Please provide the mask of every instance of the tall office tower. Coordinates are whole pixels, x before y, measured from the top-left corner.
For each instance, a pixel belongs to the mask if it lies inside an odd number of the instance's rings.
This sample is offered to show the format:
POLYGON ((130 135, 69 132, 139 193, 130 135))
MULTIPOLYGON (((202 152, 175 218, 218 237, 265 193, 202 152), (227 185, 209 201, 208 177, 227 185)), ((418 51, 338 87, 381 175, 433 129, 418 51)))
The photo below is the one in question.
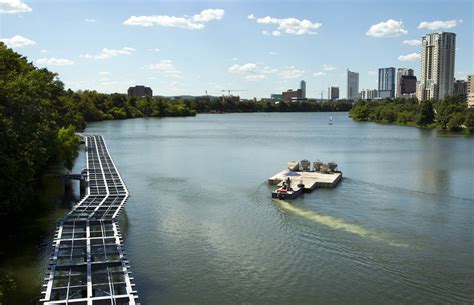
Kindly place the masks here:
POLYGON ((453 91, 455 60, 455 47, 456 33, 441 32, 424 35, 422 39, 420 80, 417 85, 416 95, 419 101, 434 99, 442 99, 447 96, 452 95, 453 91))
POLYGON ((468 107, 472 108, 473 106, 474 108, 474 75, 468 75, 467 78, 467 97, 468 107))
POLYGON ((353 72, 348 69, 347 72, 347 99, 350 100, 358 100, 359 94, 359 73, 355 72, 353 72))
POLYGON ((301 80, 300 84, 300 88, 302 92, 302 98, 306 98, 306 82, 303 80, 301 80))
POLYGON ((328 88, 328 99, 333 101, 339 99, 339 87, 337 86, 331 86, 329 87, 328 88))
POLYGON ((380 98, 393 98, 395 95, 395 69, 394 67, 391 67, 387 68, 380 68, 379 70, 378 83, 378 93, 380 98))
POLYGON ((396 97, 399 98, 403 96, 414 94, 416 91, 416 85, 417 79, 415 75, 414 77, 414 72, 412 69, 402 68, 398 68, 397 73, 397 74, 396 97))

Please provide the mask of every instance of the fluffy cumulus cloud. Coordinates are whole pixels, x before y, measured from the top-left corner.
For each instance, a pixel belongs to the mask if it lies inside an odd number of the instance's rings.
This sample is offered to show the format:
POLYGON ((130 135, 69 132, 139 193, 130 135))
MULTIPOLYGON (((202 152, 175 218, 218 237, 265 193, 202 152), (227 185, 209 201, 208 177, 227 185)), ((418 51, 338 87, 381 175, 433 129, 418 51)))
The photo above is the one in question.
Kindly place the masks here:
POLYGON ((96 21, 96 20, 91 18, 87 18, 83 20, 87 23, 95 23, 96 21))
POLYGON ((408 61, 412 61, 419 60, 420 58, 420 54, 418 53, 413 53, 405 55, 400 55, 398 58, 398 60, 404 62, 408 61))
MULTIPOLYGON (((301 20, 296 18, 285 18, 283 19, 267 16, 265 17, 256 19, 256 22, 260 24, 271 25, 276 25, 278 28, 270 33, 274 36, 279 36, 283 33, 297 35, 312 34, 316 34, 315 30, 319 29, 322 25, 321 23, 313 22, 309 20, 305 19, 301 20)), ((252 18, 248 18, 253 20, 255 17, 251 14, 252 18)), ((269 34, 268 30, 263 32, 266 36, 265 32, 269 34)))
POLYGON ((100 53, 94 54, 90 54, 88 53, 80 55, 81 58, 92 59, 97 59, 101 60, 104 59, 108 59, 114 57, 126 55, 131 55, 135 50, 135 49, 127 47, 123 47, 125 48, 117 49, 112 49, 104 48, 100 53))
POLYGON ((153 70, 159 71, 164 73, 168 76, 177 78, 181 78, 181 71, 178 70, 174 65, 173 61, 171 60, 165 59, 167 60, 160 60, 160 62, 156 64, 151 64, 147 66, 148 69, 153 70))
POLYGON ((407 34, 407 31, 404 29, 402 21, 398 21, 391 19, 389 19, 389 20, 372 25, 369 29, 366 34, 367 36, 376 37, 396 37, 407 34))
POLYGON ((278 76, 283 79, 290 79, 299 78, 303 77, 305 71, 297 69, 295 66, 288 66, 286 67, 280 71, 279 70, 278 76))
POLYGON ((132 16, 123 22, 123 24, 133 26, 141 26, 148 27, 156 25, 167 27, 175 27, 193 30, 199 30, 205 28, 205 23, 215 20, 221 20, 224 16, 225 13, 223 9, 206 9, 197 14, 190 17, 188 16, 181 17, 162 15, 140 16, 132 16))
POLYGON ((255 71, 257 67, 257 65, 253 63, 247 63, 245 64, 240 65, 238 64, 233 65, 227 70, 231 73, 250 73, 255 71))
POLYGON ((20 0, 0 0, 0 13, 10 14, 17 13, 27 12, 31 12, 32 10, 29 6, 22 1, 20 0))
POLYGON ((259 81, 267 78, 268 75, 274 74, 279 70, 268 66, 261 66, 261 64, 251 63, 247 63, 245 64, 235 64, 231 66, 228 70, 230 73, 237 74, 245 75, 245 80, 252 81, 259 81))
POLYGON ((417 46, 421 45, 421 40, 417 39, 414 39, 410 40, 403 40, 403 42, 401 43, 412 46, 417 46))
POLYGON ((449 29, 453 28, 457 26, 457 20, 453 20, 441 21, 437 20, 439 21, 434 21, 430 22, 424 21, 420 23, 418 27, 419 29, 436 30, 445 29, 449 29))
POLYGON ((326 73, 324 72, 320 72, 322 71, 313 73, 313 76, 317 77, 321 77, 326 75, 326 73))
POLYGON ((323 70, 327 71, 331 71, 335 70, 335 67, 329 64, 323 64, 322 67, 323 70))
POLYGON ((56 58, 52 57, 50 58, 41 58, 36 61, 36 63, 40 65, 53 66, 63 66, 72 65, 75 63, 72 61, 67 59, 61 58, 56 58))
POLYGON ((4 38, 0 39, 1 42, 5 43, 8 47, 13 48, 19 48, 27 46, 31 46, 36 44, 35 42, 31 40, 19 35, 15 35, 15 36, 8 38, 4 38))

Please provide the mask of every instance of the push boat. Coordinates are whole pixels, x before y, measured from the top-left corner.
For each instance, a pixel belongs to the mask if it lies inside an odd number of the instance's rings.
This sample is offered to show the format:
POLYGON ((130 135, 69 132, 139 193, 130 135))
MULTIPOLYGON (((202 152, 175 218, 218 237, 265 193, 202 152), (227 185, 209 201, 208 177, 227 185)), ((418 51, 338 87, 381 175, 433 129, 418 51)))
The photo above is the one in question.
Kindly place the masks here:
POLYGON ((291 181, 288 177, 288 179, 284 181, 282 186, 276 190, 272 192, 272 198, 281 199, 295 199, 300 196, 303 192, 305 186, 301 183, 297 185, 294 189, 291 185, 291 181))

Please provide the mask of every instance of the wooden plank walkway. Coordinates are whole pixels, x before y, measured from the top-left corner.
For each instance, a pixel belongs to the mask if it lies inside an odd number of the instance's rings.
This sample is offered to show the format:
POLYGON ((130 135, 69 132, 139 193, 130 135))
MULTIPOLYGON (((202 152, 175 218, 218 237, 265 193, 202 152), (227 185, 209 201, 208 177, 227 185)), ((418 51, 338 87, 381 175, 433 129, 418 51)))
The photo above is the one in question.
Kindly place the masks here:
POLYGON ((138 297, 130 270, 129 264, 123 249, 123 242, 117 221, 117 217, 124 205, 129 195, 128 191, 109 153, 105 142, 102 136, 96 136, 84 135, 86 144, 87 186, 86 194, 58 224, 55 235, 49 266, 49 272, 44 284, 40 304, 82 304, 86 305, 103 304, 138 304, 138 297))

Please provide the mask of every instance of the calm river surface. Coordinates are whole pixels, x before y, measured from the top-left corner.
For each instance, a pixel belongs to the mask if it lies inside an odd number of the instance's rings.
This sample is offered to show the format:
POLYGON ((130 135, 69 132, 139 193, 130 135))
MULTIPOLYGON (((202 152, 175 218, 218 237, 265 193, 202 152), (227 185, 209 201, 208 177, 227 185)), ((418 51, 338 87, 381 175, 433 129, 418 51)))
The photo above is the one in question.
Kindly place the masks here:
MULTIPOLYGON (((199 115, 193 118, 139 119, 91 123, 85 132, 102 134, 131 195, 121 219, 122 233, 142 304, 466 304, 472 304, 474 291, 474 212, 474 138, 409 127, 354 122, 344 113, 271 113, 253 114, 199 115), (337 162, 345 177, 338 188, 317 190, 291 203, 271 199, 271 187, 266 184, 266 179, 284 168, 288 160, 305 159, 337 162), (328 125, 329 115, 333 115, 334 125, 328 125)), ((76 167, 84 167, 83 160, 79 159, 76 167)))

